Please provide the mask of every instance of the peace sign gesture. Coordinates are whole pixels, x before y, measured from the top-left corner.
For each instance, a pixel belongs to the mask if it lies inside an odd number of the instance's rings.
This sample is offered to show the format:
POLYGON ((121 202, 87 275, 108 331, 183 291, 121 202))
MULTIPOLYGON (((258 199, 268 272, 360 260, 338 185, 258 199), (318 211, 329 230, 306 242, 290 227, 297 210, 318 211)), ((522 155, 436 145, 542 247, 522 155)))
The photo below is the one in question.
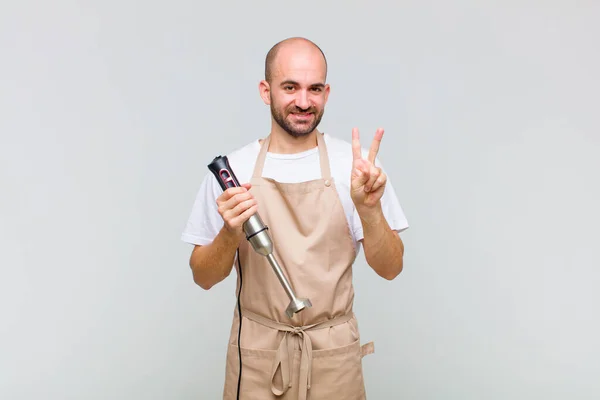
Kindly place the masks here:
POLYGON ((358 211, 369 209, 379 206, 379 202, 383 194, 387 178, 380 168, 375 165, 377 155, 384 132, 382 128, 377 129, 366 160, 362 156, 358 127, 352 130, 352 142, 353 162, 351 178, 351 197, 358 211))

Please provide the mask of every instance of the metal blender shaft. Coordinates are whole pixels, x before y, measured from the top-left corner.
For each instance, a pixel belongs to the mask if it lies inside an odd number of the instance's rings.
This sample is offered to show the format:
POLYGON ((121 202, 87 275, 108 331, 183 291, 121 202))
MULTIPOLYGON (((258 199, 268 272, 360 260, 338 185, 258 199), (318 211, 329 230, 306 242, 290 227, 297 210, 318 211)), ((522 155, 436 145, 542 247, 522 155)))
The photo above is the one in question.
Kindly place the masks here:
POLYGON ((296 297, 289 283, 283 273, 273 254, 271 253, 266 256, 269 262, 276 274, 290 300, 294 300, 296 297))
POLYGON ((295 294, 283 271, 273 255, 273 244, 266 227, 260 218, 257 212, 247 220, 243 227, 248 240, 251 244, 256 252, 266 257, 273 269, 290 300, 286 313, 291 319, 294 314, 302 310, 307 307, 311 307, 312 305, 309 299, 298 298, 295 294))

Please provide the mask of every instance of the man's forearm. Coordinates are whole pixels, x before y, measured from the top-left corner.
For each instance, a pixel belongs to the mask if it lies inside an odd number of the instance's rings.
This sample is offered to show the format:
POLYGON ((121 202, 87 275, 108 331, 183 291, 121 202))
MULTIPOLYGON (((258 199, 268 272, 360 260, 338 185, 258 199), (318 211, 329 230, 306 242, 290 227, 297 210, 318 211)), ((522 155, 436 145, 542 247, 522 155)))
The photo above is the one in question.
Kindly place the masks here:
POLYGON ((386 279, 391 280, 401 273, 403 266, 404 245, 398 234, 390 228, 380 208, 372 211, 364 212, 359 212, 363 228, 363 247, 367 263, 375 270, 377 274, 386 279))
POLYGON ((196 246, 193 251, 190 260, 190 266, 192 270, 194 281, 201 287, 206 290, 223 280, 229 275, 232 270, 235 254, 240 240, 223 228, 215 238, 211 244, 203 246, 196 246))

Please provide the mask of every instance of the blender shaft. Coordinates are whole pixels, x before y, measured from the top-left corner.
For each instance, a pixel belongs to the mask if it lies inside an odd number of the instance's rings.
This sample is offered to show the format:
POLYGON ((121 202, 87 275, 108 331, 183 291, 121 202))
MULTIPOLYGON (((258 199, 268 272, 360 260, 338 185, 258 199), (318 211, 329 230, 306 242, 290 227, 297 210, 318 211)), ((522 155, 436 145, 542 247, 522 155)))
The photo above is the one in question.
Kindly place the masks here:
POLYGON ((266 256, 274 271, 287 294, 290 299, 295 301, 296 297, 292 289, 281 268, 272 253, 271 253, 266 256))

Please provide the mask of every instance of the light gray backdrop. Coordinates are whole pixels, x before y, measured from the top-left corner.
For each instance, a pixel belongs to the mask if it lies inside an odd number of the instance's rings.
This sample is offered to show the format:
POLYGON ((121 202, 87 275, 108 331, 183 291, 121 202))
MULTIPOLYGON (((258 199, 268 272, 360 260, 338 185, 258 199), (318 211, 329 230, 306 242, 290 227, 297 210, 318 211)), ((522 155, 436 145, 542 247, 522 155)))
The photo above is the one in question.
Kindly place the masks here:
POLYGON ((352 126, 360 127, 366 147, 378 125, 387 129, 380 152, 412 227, 405 234, 405 270, 393 283, 380 279, 366 266, 362 253, 355 270, 356 306, 364 340, 376 342, 376 353, 363 360, 370 399, 600 399, 600 303, 599 210, 600 132, 598 118, 600 83, 599 2, 589 1, 546 1, 318 2, 79 1, 3 1, 0 9, 0 399, 181 399, 218 399, 221 393, 227 337, 234 305, 234 276, 207 292, 194 285, 188 265, 190 247, 178 239, 209 161, 269 132, 269 113, 257 94, 266 50, 279 39, 300 34, 316 41, 328 55, 332 93, 321 129, 350 141, 352 126))

